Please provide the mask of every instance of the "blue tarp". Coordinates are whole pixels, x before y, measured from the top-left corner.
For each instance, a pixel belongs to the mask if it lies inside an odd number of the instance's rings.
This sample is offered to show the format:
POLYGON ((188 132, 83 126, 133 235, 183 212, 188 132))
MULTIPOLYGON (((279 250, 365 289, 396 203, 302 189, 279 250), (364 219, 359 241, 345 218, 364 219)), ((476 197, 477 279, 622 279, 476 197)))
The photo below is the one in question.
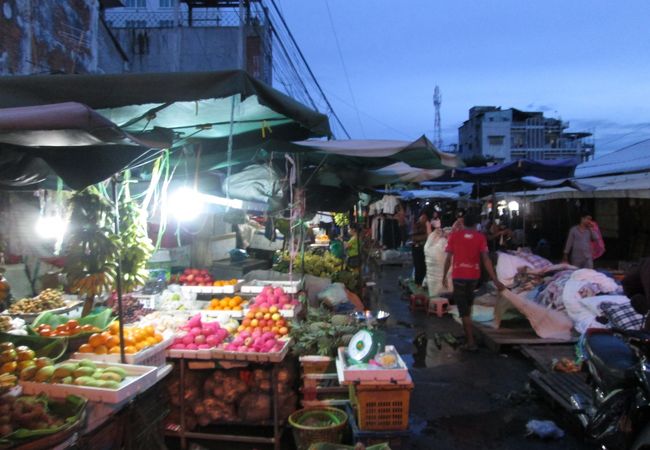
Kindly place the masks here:
POLYGON ((504 183, 518 181, 525 176, 533 176, 541 178, 545 180, 551 180, 569 178, 573 177, 575 168, 578 163, 577 159, 568 159, 545 161, 540 161, 524 159, 483 167, 471 167, 456 169, 452 170, 447 178, 451 180, 476 181, 484 185, 504 183))

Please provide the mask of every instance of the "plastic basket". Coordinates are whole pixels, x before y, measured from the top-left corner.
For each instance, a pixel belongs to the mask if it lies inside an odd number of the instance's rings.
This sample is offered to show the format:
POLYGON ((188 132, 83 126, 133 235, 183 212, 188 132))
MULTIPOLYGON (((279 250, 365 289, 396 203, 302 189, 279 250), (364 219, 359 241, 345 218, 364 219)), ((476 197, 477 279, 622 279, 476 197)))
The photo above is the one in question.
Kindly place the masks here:
POLYGON ((295 444, 298 450, 307 450, 312 444, 320 442, 341 443, 344 431, 347 429, 348 419, 348 414, 339 409, 328 407, 319 407, 315 408, 307 408, 299 410, 289 416, 288 421, 292 427, 295 444), (321 427, 305 425, 301 423, 308 416, 322 416, 325 418, 335 418, 338 422, 338 424, 321 427))
POLYGON ((363 431, 358 428, 351 406, 349 404, 346 408, 349 418, 350 427, 352 431, 352 442, 356 444, 361 443, 369 450, 373 448, 380 449, 396 450, 410 448, 410 440, 411 432, 407 430, 379 431, 363 431))
POLYGON ((414 386, 412 382, 400 384, 359 384, 350 386, 350 397, 358 416, 358 425, 360 430, 386 431, 391 430, 404 430, 408 429, 410 399, 411 392, 414 386))

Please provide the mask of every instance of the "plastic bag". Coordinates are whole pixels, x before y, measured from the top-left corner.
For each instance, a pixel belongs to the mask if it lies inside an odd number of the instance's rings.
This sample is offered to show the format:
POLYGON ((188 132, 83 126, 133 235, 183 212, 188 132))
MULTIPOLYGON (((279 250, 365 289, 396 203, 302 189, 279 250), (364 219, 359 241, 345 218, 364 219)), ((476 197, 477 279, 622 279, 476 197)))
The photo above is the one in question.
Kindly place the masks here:
POLYGON ((553 421, 547 420, 530 420, 526 426, 527 431, 527 435, 535 435, 543 439, 550 439, 548 438, 558 439, 564 437, 564 431, 557 426, 553 421))

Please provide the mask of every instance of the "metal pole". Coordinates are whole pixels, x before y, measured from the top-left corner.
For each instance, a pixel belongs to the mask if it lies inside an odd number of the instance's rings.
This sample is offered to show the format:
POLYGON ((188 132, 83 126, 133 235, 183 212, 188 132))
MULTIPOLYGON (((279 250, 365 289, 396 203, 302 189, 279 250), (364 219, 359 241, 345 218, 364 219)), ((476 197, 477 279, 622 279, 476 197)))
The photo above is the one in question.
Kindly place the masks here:
POLYGON ((240 21, 239 26, 239 56, 238 54, 239 62, 239 68, 246 71, 246 35, 245 28, 244 11, 245 13, 244 4, 244 0, 239 0, 239 17, 240 21))
MULTIPOLYGON (((121 363, 126 363, 125 357, 124 336, 123 311, 122 284, 121 253, 118 249, 116 273, 116 285, 118 309, 119 333, 120 351, 121 363)), ((118 195, 118 188, 117 190, 118 181, 117 176, 114 176, 112 180, 112 186, 114 206, 114 232, 118 237, 120 233, 120 219, 118 195)))

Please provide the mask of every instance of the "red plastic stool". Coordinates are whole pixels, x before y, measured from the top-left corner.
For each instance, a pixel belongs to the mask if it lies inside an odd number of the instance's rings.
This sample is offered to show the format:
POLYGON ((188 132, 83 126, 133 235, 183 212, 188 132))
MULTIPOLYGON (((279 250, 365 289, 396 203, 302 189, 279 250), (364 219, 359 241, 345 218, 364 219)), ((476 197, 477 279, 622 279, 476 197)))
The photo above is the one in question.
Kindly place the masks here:
POLYGON ((428 297, 423 294, 412 294, 410 297, 410 301, 409 308, 411 311, 415 311, 419 310, 426 311, 428 306, 428 297))
POLYGON ((436 298, 431 298, 428 303, 427 315, 436 314, 440 318, 447 312, 449 305, 449 300, 445 298, 440 297, 436 298))

